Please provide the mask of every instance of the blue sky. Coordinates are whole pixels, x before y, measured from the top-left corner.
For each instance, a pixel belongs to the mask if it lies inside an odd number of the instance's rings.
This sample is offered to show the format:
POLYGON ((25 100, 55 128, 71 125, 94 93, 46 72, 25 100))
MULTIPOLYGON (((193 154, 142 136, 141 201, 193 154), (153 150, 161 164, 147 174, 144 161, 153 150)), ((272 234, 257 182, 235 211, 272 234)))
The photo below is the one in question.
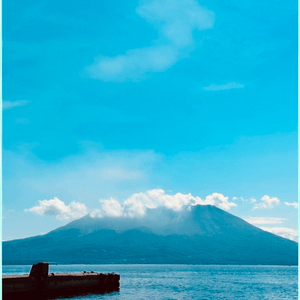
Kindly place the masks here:
POLYGON ((297 1, 200 1, 196 0, 98 1, 43 1, 5 0, 3 4, 3 239, 7 240, 45 233, 86 213, 124 209, 124 202, 140 207, 153 203, 175 209, 170 203, 190 205, 197 203, 214 204, 267 230, 295 239, 297 224, 297 1))

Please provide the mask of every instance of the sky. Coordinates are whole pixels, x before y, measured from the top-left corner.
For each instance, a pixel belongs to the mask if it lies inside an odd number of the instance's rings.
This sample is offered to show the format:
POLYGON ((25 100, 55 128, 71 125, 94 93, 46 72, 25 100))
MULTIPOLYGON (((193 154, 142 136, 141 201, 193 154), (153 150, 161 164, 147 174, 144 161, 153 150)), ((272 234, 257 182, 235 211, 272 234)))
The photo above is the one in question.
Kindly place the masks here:
POLYGON ((175 211, 197 204, 212 204, 233 214, 260 228, 297 241, 297 1, 175 0, 82 1, 56 0, 3 0, 3 7, 3 234, 3 240, 22 238, 46 233, 86 214, 96 217, 144 217, 148 209, 162 206, 175 211))

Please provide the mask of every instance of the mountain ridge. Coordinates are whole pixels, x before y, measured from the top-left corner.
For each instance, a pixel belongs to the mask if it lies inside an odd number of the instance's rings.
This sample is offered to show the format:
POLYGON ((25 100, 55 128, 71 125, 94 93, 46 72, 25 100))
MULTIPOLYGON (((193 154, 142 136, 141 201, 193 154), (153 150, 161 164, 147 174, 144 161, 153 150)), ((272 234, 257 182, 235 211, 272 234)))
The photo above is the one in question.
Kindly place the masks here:
POLYGON ((3 243, 3 263, 20 264, 27 262, 32 263, 39 261, 50 261, 58 263, 172 263, 217 264, 252 264, 297 265, 298 244, 260 229, 229 213, 210 205, 198 205, 179 212, 174 212, 164 208, 157 210, 150 210, 146 217, 138 219, 122 218, 93 218, 87 216, 71 222, 44 235, 6 242, 3 243))

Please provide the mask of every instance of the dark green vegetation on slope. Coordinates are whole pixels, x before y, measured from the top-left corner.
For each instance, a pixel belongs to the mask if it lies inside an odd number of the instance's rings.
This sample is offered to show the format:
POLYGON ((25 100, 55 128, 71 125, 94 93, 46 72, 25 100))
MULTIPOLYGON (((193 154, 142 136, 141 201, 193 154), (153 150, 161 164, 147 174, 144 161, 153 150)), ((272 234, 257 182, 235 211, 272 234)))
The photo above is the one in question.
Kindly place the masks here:
POLYGON ((158 209, 149 212, 146 218, 139 219, 117 218, 92 218, 88 216, 72 222, 45 235, 5 242, 3 244, 3 264, 30 264, 39 261, 46 261, 56 263, 82 264, 95 263, 100 264, 117 263, 186 264, 254 264, 277 265, 297 265, 297 258, 298 244, 294 242, 261 230, 249 224, 243 220, 213 206, 207 205, 193 207, 180 213, 171 212, 165 209, 158 209))

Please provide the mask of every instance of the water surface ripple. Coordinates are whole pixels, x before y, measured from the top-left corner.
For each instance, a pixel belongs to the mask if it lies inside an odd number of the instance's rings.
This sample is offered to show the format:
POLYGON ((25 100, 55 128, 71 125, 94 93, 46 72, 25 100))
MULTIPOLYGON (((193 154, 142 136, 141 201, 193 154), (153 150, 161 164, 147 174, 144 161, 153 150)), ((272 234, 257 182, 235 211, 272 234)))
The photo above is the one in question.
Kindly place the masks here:
MULTIPOLYGON (((193 299, 210 300, 227 299, 270 300, 298 299, 298 268, 293 266, 229 266, 211 265, 207 266, 199 265, 50 265, 49 272, 60 273, 70 273, 86 271, 92 271, 104 273, 109 272, 114 272, 121 275, 120 288, 119 292, 103 295, 91 295, 71 298, 91 300, 108 299, 112 300, 149 299, 193 299)), ((24 274, 29 272, 31 266, 3 266, 3 274, 24 274)))

